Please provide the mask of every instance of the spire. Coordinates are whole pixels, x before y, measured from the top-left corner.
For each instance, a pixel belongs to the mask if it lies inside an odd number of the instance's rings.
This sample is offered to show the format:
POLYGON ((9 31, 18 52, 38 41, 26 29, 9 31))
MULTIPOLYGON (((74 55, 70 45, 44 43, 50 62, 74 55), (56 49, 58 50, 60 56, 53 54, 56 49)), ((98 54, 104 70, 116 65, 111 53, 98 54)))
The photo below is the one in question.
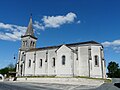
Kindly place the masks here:
POLYGON ((34 36, 34 33, 32 23, 32 14, 31 14, 29 23, 27 29, 27 30, 25 34, 25 35, 29 35, 34 36))

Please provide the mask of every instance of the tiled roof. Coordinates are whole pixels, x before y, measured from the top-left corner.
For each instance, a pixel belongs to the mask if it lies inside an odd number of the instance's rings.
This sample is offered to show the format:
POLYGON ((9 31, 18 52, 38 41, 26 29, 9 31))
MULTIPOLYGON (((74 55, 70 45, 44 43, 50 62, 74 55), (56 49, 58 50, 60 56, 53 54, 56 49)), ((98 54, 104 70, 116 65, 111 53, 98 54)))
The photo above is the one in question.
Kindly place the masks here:
MULTIPOLYGON (((93 41, 88 41, 86 42, 81 42, 77 43, 65 44, 67 46, 71 46, 82 45, 95 44, 102 46, 100 43, 93 41)), ((51 49, 58 48, 63 45, 62 43, 62 45, 52 46, 45 47, 35 48, 28 50, 29 51, 35 51, 40 50, 51 49)))

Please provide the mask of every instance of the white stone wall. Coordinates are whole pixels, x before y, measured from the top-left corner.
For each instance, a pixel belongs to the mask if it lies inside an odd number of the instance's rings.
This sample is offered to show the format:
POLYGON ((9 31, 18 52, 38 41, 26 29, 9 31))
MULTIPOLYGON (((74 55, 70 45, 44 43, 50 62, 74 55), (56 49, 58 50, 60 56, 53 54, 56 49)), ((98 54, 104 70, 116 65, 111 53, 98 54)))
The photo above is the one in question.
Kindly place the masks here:
POLYGON ((79 67, 79 76, 89 76, 89 70, 88 66, 89 68, 88 63, 88 46, 80 46, 82 47, 78 47, 78 53, 79 67))
POLYGON ((36 51, 36 70, 35 75, 37 76, 41 76, 45 75, 50 76, 51 75, 55 75, 55 69, 56 65, 55 67, 52 66, 53 62, 54 61, 52 61, 54 57, 56 61, 56 55, 55 50, 57 49, 52 49, 50 50, 46 50, 36 51), (40 59, 42 59, 42 68, 40 65, 40 59), (46 54, 47 53, 49 54, 46 54), (47 60, 47 61, 46 62, 46 60, 47 60))
POLYGON ((23 71, 24 67, 21 68, 21 64, 22 66, 25 58, 24 57, 24 52, 26 51, 23 51, 19 50, 18 59, 17 63, 17 67, 16 72, 17 72, 17 76, 20 75, 21 75, 21 71, 22 71, 23 74, 23 71), (22 69, 23 70, 21 70, 21 69, 22 69))
POLYGON ((101 52, 100 49, 101 51, 101 46, 91 46, 91 50, 92 60, 91 59, 92 64, 91 62, 92 65, 90 65, 91 67, 90 72, 90 76, 93 77, 97 77, 102 78, 102 70, 101 66, 102 68, 101 64, 101 60, 102 60, 100 52, 101 52), (98 64, 100 65, 96 66, 95 65, 95 60, 94 56, 96 55, 100 58, 97 60, 99 60, 98 64))
POLYGON ((35 69, 34 65, 33 60, 34 62, 34 53, 36 52, 27 52, 26 55, 25 66, 25 70, 24 75, 27 76, 25 75, 29 76, 33 76, 34 74, 34 67, 35 69), (29 58, 31 61, 31 67, 29 67, 29 58))
POLYGON ((72 69, 73 65, 73 62, 71 54, 72 55, 73 54, 71 49, 67 47, 64 45, 60 47, 57 51, 57 58, 56 67, 57 65, 56 70, 56 75, 59 76, 73 76, 73 67, 72 69), (66 60, 65 58, 66 62, 65 60, 65 65, 62 65, 62 56, 65 55, 66 60))
MULTIPOLYGON (((58 76, 58 77, 61 76, 65 77, 72 76, 86 76, 102 78, 102 68, 100 67, 103 67, 103 75, 105 78, 106 72, 105 74, 105 69, 104 60, 102 60, 102 57, 100 52, 101 48, 101 46, 99 46, 91 45, 91 54, 92 60, 89 60, 88 51, 89 46, 87 45, 79 46, 75 47, 73 46, 70 48, 65 45, 63 45, 59 48, 45 49, 41 50, 26 52, 25 62, 25 72, 23 66, 23 75, 26 76, 58 76), (96 55, 98 55, 99 59, 99 67, 95 66, 95 62, 94 57, 96 55), (62 65, 62 56, 65 55, 66 57, 65 65, 62 65), (31 60, 31 67, 28 67, 29 59, 31 60), (55 58, 55 68, 53 65, 53 58, 55 58), (42 59, 42 67, 40 67, 40 59, 42 59), (103 62, 103 66, 101 66, 101 62, 103 62), (35 59, 35 63, 34 61, 35 59)), ((20 59, 21 61, 22 53, 21 51, 20 56, 21 56, 20 59)), ((20 73, 20 68, 19 71, 18 69, 19 73, 20 73)), ((19 65, 21 64, 19 61, 19 65)))
POLYGON ((73 47, 69 47, 73 50, 74 50, 74 53, 72 53, 73 61, 74 61, 73 64, 74 65, 73 68, 72 68, 74 73, 72 74, 75 76, 79 76, 79 65, 78 52, 78 46, 74 47, 76 46, 71 46, 73 47))
POLYGON ((56 74, 56 70, 57 64, 56 66, 57 60, 57 55, 55 51, 57 50, 55 49, 51 49, 49 50, 48 51, 48 76, 55 76, 56 74), (55 58, 55 66, 53 66, 53 58, 55 58))
POLYGON ((41 76, 46 75, 47 75, 47 73, 48 67, 47 62, 45 62, 47 58, 46 56, 46 52, 48 51, 45 50, 41 50, 43 51, 36 51, 36 76, 41 75, 39 76, 43 75, 41 76), (40 66, 40 59, 42 59, 42 66, 40 66))
POLYGON ((57 49, 52 49, 50 50, 43 50, 31 52, 27 52, 26 55, 25 70, 25 76, 31 75, 34 76, 32 75, 36 76, 40 76, 47 75, 47 76, 56 75, 56 69, 55 71, 56 65, 54 68, 53 65, 53 61, 52 61, 54 57, 56 61, 56 54, 55 50, 57 49), (28 67, 29 59, 32 60, 31 65, 32 63, 31 67, 28 67), (42 66, 40 66, 40 59, 42 59, 42 66), (36 58, 34 55, 36 52, 36 58), (32 62, 35 60, 35 63, 32 62), (47 53, 49 54, 46 54, 47 53))
POLYGON ((74 69, 73 67, 74 71, 74 76, 79 76, 79 61, 77 55, 77 53, 74 53, 74 69))

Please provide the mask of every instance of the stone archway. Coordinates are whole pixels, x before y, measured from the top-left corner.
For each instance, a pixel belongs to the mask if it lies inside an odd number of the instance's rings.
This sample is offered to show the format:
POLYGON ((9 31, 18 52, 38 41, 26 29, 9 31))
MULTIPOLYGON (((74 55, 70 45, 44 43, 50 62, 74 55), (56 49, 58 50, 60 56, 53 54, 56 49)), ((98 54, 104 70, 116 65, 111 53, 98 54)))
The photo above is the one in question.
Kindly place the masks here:
POLYGON ((4 79, 3 75, 1 73, 0 75, 0 81, 3 81, 4 79))

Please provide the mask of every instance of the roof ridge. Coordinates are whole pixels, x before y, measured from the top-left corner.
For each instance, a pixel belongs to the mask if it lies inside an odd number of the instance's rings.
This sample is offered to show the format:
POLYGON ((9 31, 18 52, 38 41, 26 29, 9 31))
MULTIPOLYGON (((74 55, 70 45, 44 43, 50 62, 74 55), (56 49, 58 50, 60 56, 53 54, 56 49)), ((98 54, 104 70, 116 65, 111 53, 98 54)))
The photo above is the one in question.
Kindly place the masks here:
POLYGON ((30 51, 33 50, 46 49, 53 48, 57 48, 63 45, 65 45, 69 47, 69 46, 80 45, 84 44, 82 45, 87 44, 97 44, 102 46, 103 48, 102 44, 99 43, 95 41, 87 41, 85 42, 81 42, 68 44, 62 44, 54 46, 50 46, 42 47, 31 49, 30 50, 30 51))

